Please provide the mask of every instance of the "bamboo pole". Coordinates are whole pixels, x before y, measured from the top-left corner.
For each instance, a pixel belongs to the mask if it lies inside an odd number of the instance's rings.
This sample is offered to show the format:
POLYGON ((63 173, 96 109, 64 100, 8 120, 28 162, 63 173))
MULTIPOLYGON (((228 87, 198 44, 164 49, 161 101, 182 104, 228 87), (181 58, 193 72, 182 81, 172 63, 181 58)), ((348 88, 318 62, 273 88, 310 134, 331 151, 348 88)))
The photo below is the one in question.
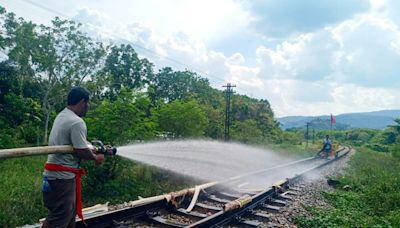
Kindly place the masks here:
POLYGON ((34 147, 18 148, 8 149, 4 149, 0 150, 0 159, 13 158, 27 156, 41 155, 48 154, 68 153, 72 153, 74 152, 72 147, 68 145, 63 145, 61 146, 50 146, 34 147))

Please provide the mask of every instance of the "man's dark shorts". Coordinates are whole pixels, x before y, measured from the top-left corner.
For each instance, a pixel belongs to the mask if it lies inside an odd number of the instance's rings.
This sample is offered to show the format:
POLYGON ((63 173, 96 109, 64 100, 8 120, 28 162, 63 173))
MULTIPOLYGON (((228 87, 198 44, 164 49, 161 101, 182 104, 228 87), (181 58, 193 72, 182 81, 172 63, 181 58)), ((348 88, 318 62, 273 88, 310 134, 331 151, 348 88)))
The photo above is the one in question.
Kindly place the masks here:
POLYGON ((44 205, 48 210, 48 214, 46 220, 51 227, 67 227, 71 220, 75 219, 76 213, 75 209, 76 205, 76 189, 75 178, 70 179, 64 179, 48 180, 51 188, 51 192, 43 192, 44 205))

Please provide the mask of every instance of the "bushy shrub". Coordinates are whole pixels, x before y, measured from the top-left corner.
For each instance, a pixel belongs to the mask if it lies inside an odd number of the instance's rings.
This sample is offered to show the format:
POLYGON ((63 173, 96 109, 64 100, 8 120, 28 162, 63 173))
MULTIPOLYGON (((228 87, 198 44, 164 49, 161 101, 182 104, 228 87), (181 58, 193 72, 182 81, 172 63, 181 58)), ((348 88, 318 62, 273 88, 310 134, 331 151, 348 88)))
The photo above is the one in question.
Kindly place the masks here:
POLYGON ((365 147, 378 152, 389 152, 389 149, 387 145, 377 144, 379 143, 375 143, 373 144, 366 144, 365 147))
POLYGON ((399 137, 396 141, 396 143, 391 146, 390 147, 390 151, 393 157, 394 157, 400 160, 400 139, 399 137))

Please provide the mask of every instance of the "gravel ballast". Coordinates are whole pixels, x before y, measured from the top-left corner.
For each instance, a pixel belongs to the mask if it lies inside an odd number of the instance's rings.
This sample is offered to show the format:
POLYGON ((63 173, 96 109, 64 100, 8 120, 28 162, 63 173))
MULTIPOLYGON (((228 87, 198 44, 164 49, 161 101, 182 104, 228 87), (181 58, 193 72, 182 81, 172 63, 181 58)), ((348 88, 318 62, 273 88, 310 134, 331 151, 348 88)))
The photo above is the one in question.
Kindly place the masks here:
POLYGON ((287 201, 287 205, 281 208, 280 212, 272 214, 271 221, 262 224, 261 227, 297 227, 294 223, 294 219, 299 216, 310 217, 310 214, 305 207, 314 207, 324 209, 330 208, 332 207, 324 198, 320 192, 324 191, 328 192, 333 190, 333 188, 327 184, 328 177, 340 174, 343 170, 354 151, 352 150, 347 156, 320 169, 318 174, 314 173, 303 178, 296 184, 300 190, 297 195, 293 196, 292 200, 287 201))
MULTIPOLYGON (((306 176, 294 184, 296 195, 290 195, 292 199, 286 201, 286 205, 280 208, 279 212, 267 213, 271 215, 269 221, 262 222, 261 227, 297 227, 294 221, 296 217, 302 216, 310 218, 311 214, 306 209, 306 207, 314 207, 323 209, 327 209, 332 207, 324 198, 321 193, 323 191, 328 192, 333 190, 333 188, 327 184, 328 177, 334 176, 340 174, 343 170, 354 151, 351 151, 348 155, 321 168, 306 176)), ((126 202, 125 204, 115 205, 109 207, 110 210, 114 210, 129 207, 129 206, 126 202)), ((229 227, 234 227, 236 226, 229 225, 229 227)))

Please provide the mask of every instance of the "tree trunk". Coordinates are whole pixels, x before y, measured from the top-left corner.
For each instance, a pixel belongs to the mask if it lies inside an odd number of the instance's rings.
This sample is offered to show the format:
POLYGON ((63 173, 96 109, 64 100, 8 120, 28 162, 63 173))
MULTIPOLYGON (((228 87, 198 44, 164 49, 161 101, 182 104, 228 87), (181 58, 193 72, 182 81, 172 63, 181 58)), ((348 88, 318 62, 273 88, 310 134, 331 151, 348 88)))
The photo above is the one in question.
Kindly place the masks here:
POLYGON ((49 113, 50 113, 47 107, 46 110, 45 124, 45 128, 44 137, 43 144, 46 145, 48 144, 48 133, 49 117, 49 113))
POLYGON ((50 113, 48 99, 49 94, 49 90, 48 88, 44 96, 43 101, 43 109, 45 116, 44 130, 43 145, 47 145, 48 141, 48 133, 49 117, 50 113))

